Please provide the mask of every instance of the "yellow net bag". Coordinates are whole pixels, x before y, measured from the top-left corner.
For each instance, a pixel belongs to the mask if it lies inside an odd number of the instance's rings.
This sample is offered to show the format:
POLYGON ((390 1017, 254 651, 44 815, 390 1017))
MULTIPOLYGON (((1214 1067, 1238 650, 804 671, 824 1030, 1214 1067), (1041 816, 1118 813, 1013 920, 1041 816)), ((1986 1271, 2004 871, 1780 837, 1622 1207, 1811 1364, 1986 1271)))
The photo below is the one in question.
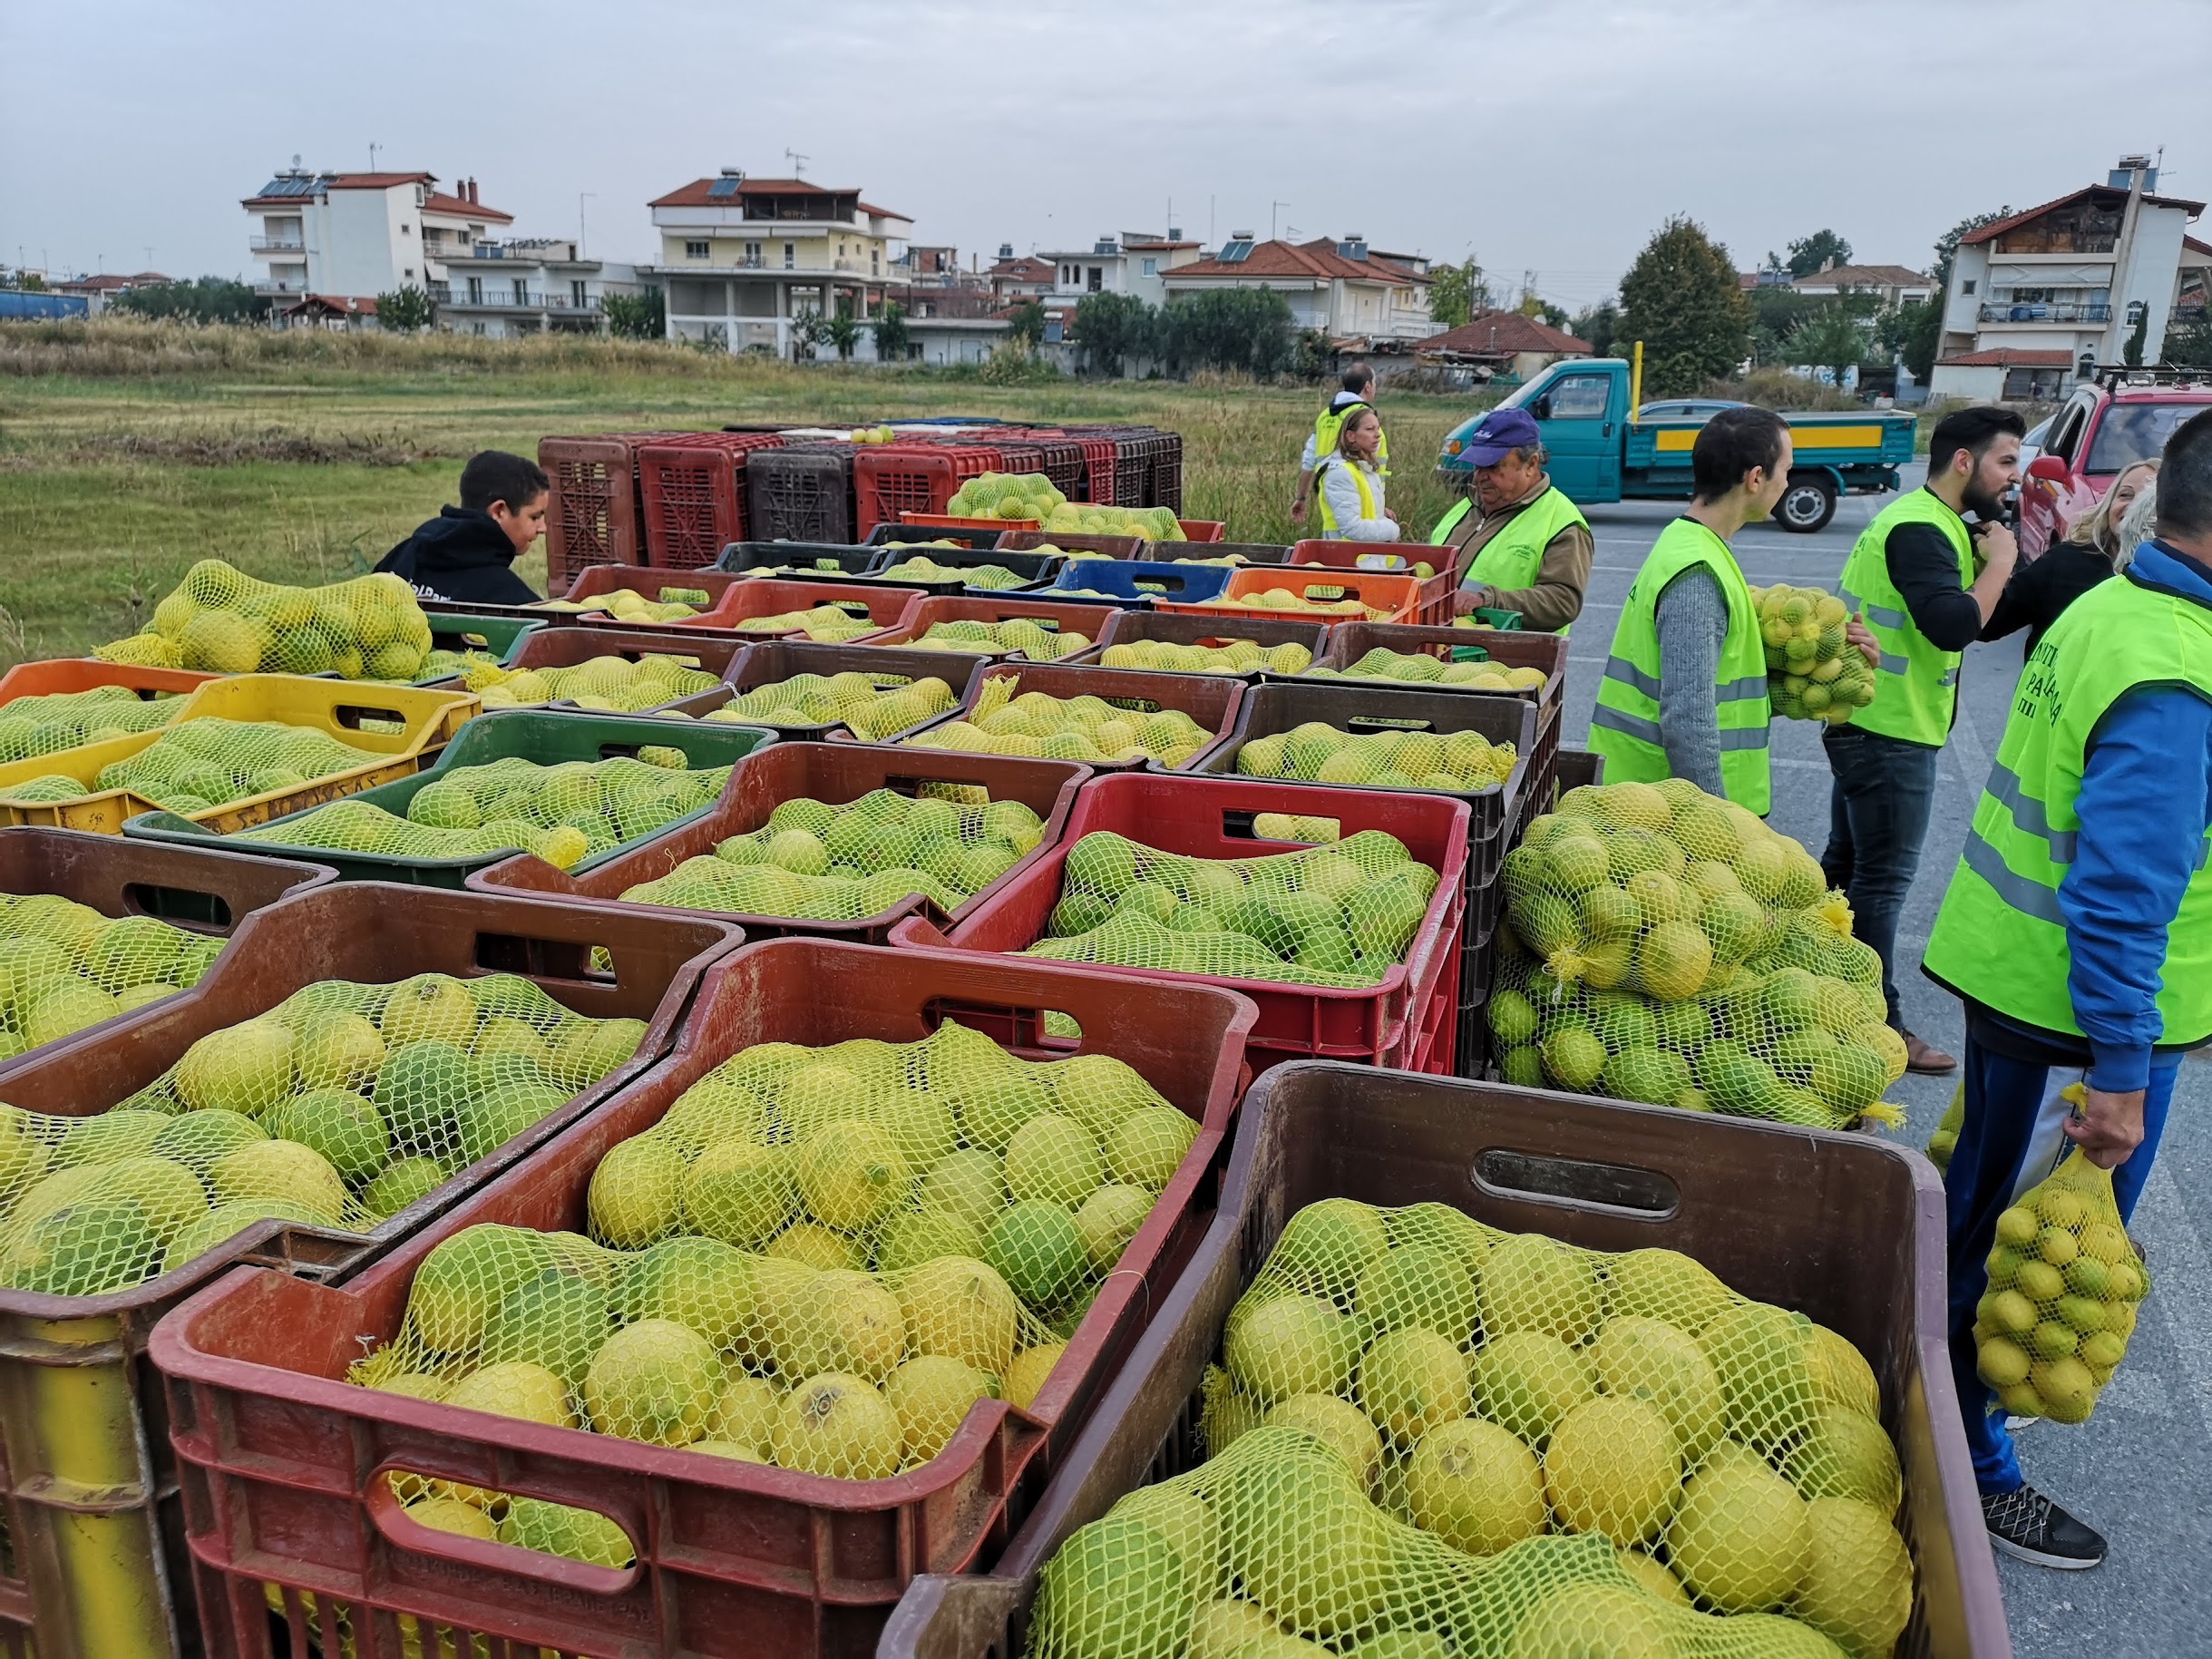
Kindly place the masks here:
POLYGON ((112 919, 95 910, 53 894, 0 895, 0 1058, 11 1057, 197 983, 227 942, 143 915, 112 919))
POLYGON ((962 482, 949 501, 945 511, 950 516, 1021 521, 1043 521, 1067 504, 1067 498, 1044 473, 1012 474, 988 473, 962 482))
POLYGON ((1885 1654, 1910 1617, 1913 1566, 1893 1523, 1904 1489, 1871 1368, 1840 1335, 1788 1311, 1739 1297, 1691 1258, 1657 1248, 1613 1255, 1494 1230, 1437 1203, 1390 1211, 1336 1198, 1300 1211, 1225 1324, 1223 1367, 1208 1371, 1202 1423, 1210 1460, 1182 1477, 1135 1493, 1067 1541, 1046 1569, 1029 1635, 1036 1659, 1267 1650, 1576 1659, 1585 1656, 1885 1654))
POLYGON ((0 799, 20 803, 69 800, 102 791, 124 789, 152 801, 167 811, 188 815, 240 800, 300 787, 315 780, 384 762, 390 756, 343 743, 317 729, 277 723, 202 718, 171 727, 138 753, 101 768, 92 786, 58 775, 31 780, 0 794, 0 799))
POLYGON ((581 708, 605 712, 636 713, 702 692, 720 683, 717 677, 677 656, 648 653, 633 661, 614 654, 564 667, 505 668, 492 663, 473 668, 464 677, 465 688, 478 693, 485 708, 534 707, 560 700, 572 701, 581 708))
POLYGON ((531 608, 566 613, 604 612, 619 621, 651 624, 678 621, 698 616, 710 606, 710 597, 705 590, 663 586, 651 600, 638 590, 624 588, 578 600, 549 598, 531 608))
POLYGON ((2076 1149, 2051 1176, 2001 1213, 1988 1264, 1988 1290, 1977 1306, 1975 1333, 1978 1374, 1998 1395, 1998 1408, 2012 1413, 2077 1424, 2090 1417, 2099 1394, 2124 1356, 2139 1304, 2149 1289, 2149 1269, 2121 1225, 2110 1174, 2076 1149))
POLYGON ((1313 654, 1305 647, 1291 641, 1264 649, 1251 639, 1226 639, 1217 645, 1185 645, 1141 638, 1129 643, 1108 646, 1099 658, 1102 666, 1185 673, 1239 675, 1260 671, 1295 675, 1308 671, 1313 654))
POLYGON ((1088 649, 1094 641, 1081 633, 1046 627, 1034 619, 1015 618, 995 623, 963 619, 932 622, 920 639, 911 642, 911 649, 1018 652, 1032 661, 1052 661, 1088 649))
POLYGON ((841 642, 880 630, 885 626, 866 615, 856 615, 834 604, 824 604, 809 609, 741 620, 735 625, 737 632, 752 634, 786 634, 795 631, 819 642, 841 642))
POLYGON ((93 655, 104 660, 154 664, 227 674, 268 672, 309 675, 335 672, 342 678, 406 682, 419 678, 431 644, 431 629, 409 584, 395 574, 375 574, 316 588, 295 587, 255 580, 218 559, 194 563, 179 586, 157 604, 147 632, 99 649, 93 655))
POLYGON ((1544 671, 1531 667, 1510 668, 1496 660, 1448 660, 1423 653, 1403 653, 1374 647, 1345 668, 1316 668, 1304 671, 1307 678, 1372 679, 1498 691, 1543 688, 1549 681, 1544 671))
POLYGON ((866 579, 893 584, 903 581, 939 583, 957 581, 970 589, 989 591, 1004 591, 1028 585, 1035 580, 1001 565, 987 564, 973 566, 942 566, 925 554, 916 553, 866 579))
POLYGON ((904 677, 845 670, 827 677, 805 672, 739 693, 730 702, 703 717, 709 721, 744 722, 761 719, 789 724, 843 724, 862 739, 875 741, 953 708, 956 700, 947 682, 933 677, 912 680, 904 677))
POLYGON ((1141 699, 1104 698, 1087 694, 1061 699, 1036 690, 1015 695, 1012 677, 988 678, 966 716, 904 739, 911 746, 1081 762, 1154 759, 1170 767, 1189 759, 1214 737, 1183 710, 1151 708, 1141 699))
POLYGON ((1936 1129, 1932 1132, 1925 1149, 1927 1156, 1939 1171, 1947 1172, 1964 1121, 1964 1080, 1954 1087, 1954 1095, 1936 1129))
POLYGON ((1384 620, 1394 613, 1388 608, 1369 606, 1345 590, 1317 581, 1301 592, 1281 588, 1266 589, 1238 596, 1224 594, 1193 603, 1218 609, 1247 610, 1259 609, 1300 615, 1311 615, 1384 620), (1341 593, 1345 597, 1329 598, 1330 593, 1341 593))
POLYGON ((1041 840, 1042 822, 1025 804, 1010 800, 974 804, 926 796, 913 800, 889 789, 877 789, 840 806, 806 797, 779 803, 761 829, 724 840, 714 854, 687 859, 667 875, 624 891, 623 900, 734 913, 847 922, 874 915, 919 893, 948 912, 995 880, 1041 840))
POLYGON ((586 1019, 570 1012, 528 980, 501 974, 466 980, 428 973, 390 985, 327 981, 299 991, 265 1015, 200 1038, 159 1078, 103 1113, 81 1118, 6 1108, 0 1132, 0 1275, 11 1288, 78 1296, 122 1290, 196 1258, 255 1221, 273 1217, 354 1231, 366 1230, 531 1126, 629 1058, 644 1032, 640 1020, 586 1019))
POLYGON ((1129 508, 1094 503, 1064 503, 1043 516, 1042 528, 1048 534, 1133 535, 1153 542, 1181 542, 1188 540, 1173 509, 1167 507, 1129 508))
POLYGON ((0 707, 0 763, 44 756, 112 738, 141 733, 168 725, 184 708, 184 697, 162 692, 145 698, 131 688, 94 687, 83 691, 20 697, 0 707))
POLYGON ((1847 641, 1844 627, 1850 615, 1842 600, 1822 590, 1779 584, 1749 591, 1759 618, 1773 711, 1779 717, 1823 721, 1830 725, 1843 724, 1875 698, 1874 669, 1858 649, 1847 641))
POLYGON ((1385 729, 1357 734, 1320 722, 1304 722, 1286 733, 1248 740, 1238 750, 1235 770, 1245 776, 1365 786, 1387 789, 1481 792, 1500 787, 1508 780, 1518 757, 1512 743, 1493 744, 1478 732, 1468 730, 1442 735, 1425 731, 1385 729))

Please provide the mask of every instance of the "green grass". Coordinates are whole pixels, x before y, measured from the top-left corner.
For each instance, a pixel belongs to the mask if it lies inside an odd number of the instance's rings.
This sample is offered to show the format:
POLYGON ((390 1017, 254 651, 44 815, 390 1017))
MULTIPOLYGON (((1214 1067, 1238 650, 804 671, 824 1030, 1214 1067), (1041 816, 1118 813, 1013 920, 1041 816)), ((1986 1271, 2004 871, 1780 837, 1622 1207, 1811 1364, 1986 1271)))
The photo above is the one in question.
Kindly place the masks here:
MULTIPOLYGON (((1288 512, 1300 446, 1324 394, 1320 389, 1226 383, 1080 382, 1004 387, 927 371, 785 365, 654 344, 560 338, 504 342, 451 336, 402 338, 102 322, 86 326, 14 326, 0 334, 0 662, 73 654, 134 630, 192 561, 216 556, 264 579, 307 584, 356 575, 449 501, 465 455, 487 446, 531 454, 544 435, 658 427, 704 427, 756 418, 843 423, 938 414, 1152 424, 1184 435, 1184 516, 1224 521, 1234 541, 1295 540, 1288 512)), ((1476 399, 1386 395, 1383 405, 1397 462, 1389 499, 1410 533, 1425 536, 1450 499, 1429 473, 1444 434, 1480 405, 1476 399)), ((541 551, 517 567, 541 586, 541 551)))

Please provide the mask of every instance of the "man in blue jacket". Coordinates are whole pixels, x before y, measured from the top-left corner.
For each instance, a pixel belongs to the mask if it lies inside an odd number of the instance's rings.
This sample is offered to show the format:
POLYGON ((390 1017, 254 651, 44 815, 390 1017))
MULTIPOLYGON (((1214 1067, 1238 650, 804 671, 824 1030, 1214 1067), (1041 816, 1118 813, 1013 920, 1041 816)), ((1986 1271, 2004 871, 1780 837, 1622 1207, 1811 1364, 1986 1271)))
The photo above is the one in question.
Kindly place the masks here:
POLYGON ((2024 1481, 2003 1418, 1978 1375, 1974 1328, 1999 1213, 2052 1170, 2072 1144, 2112 1175, 2121 1217, 2130 1216, 2152 1166, 2183 1055, 2212 1035, 2212 411, 2180 425, 2168 444, 2158 483, 2157 538, 2141 545, 2129 570, 2081 597, 2054 624, 2023 668, 2005 734, 1927 948, 1924 971, 1965 1000, 1964 1117, 1947 1176, 1950 1352, 1988 1528, 1998 1548, 2048 1567, 2088 1568, 2105 1559, 2105 1538, 2024 1481), (2078 1117, 2057 1091, 2078 1074, 2087 1089, 2078 1117))

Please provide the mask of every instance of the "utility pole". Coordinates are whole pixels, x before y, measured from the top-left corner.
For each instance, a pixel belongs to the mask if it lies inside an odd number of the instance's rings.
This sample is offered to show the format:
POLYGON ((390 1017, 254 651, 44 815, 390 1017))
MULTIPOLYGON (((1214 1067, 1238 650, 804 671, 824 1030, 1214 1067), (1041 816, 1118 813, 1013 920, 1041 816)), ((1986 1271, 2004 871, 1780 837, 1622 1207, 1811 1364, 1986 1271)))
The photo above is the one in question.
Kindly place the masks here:
POLYGON ((368 146, 369 153, 369 171, 373 173, 376 167, 376 154, 381 146, 376 142, 371 142, 368 146))
POLYGON ((578 256, 580 259, 588 257, 586 239, 587 230, 585 204, 587 200, 595 197, 596 192, 579 192, 579 220, 580 231, 578 242, 578 256))

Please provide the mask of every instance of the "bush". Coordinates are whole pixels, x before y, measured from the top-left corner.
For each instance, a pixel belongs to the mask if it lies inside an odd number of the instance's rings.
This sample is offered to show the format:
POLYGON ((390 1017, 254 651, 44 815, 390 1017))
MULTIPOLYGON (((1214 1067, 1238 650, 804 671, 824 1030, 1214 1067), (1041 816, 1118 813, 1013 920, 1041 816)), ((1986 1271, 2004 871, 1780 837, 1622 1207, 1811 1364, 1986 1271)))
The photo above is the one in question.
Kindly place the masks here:
POLYGON ((601 307, 610 334, 618 337, 634 339, 659 339, 666 336, 665 300, 662 290, 654 288, 640 295, 611 294, 603 297, 601 307))
POLYGON ((244 283, 214 277, 205 277, 190 282, 178 282, 132 288, 116 295, 110 303, 110 309, 132 317, 203 324, 251 322, 267 317, 270 303, 244 283))

